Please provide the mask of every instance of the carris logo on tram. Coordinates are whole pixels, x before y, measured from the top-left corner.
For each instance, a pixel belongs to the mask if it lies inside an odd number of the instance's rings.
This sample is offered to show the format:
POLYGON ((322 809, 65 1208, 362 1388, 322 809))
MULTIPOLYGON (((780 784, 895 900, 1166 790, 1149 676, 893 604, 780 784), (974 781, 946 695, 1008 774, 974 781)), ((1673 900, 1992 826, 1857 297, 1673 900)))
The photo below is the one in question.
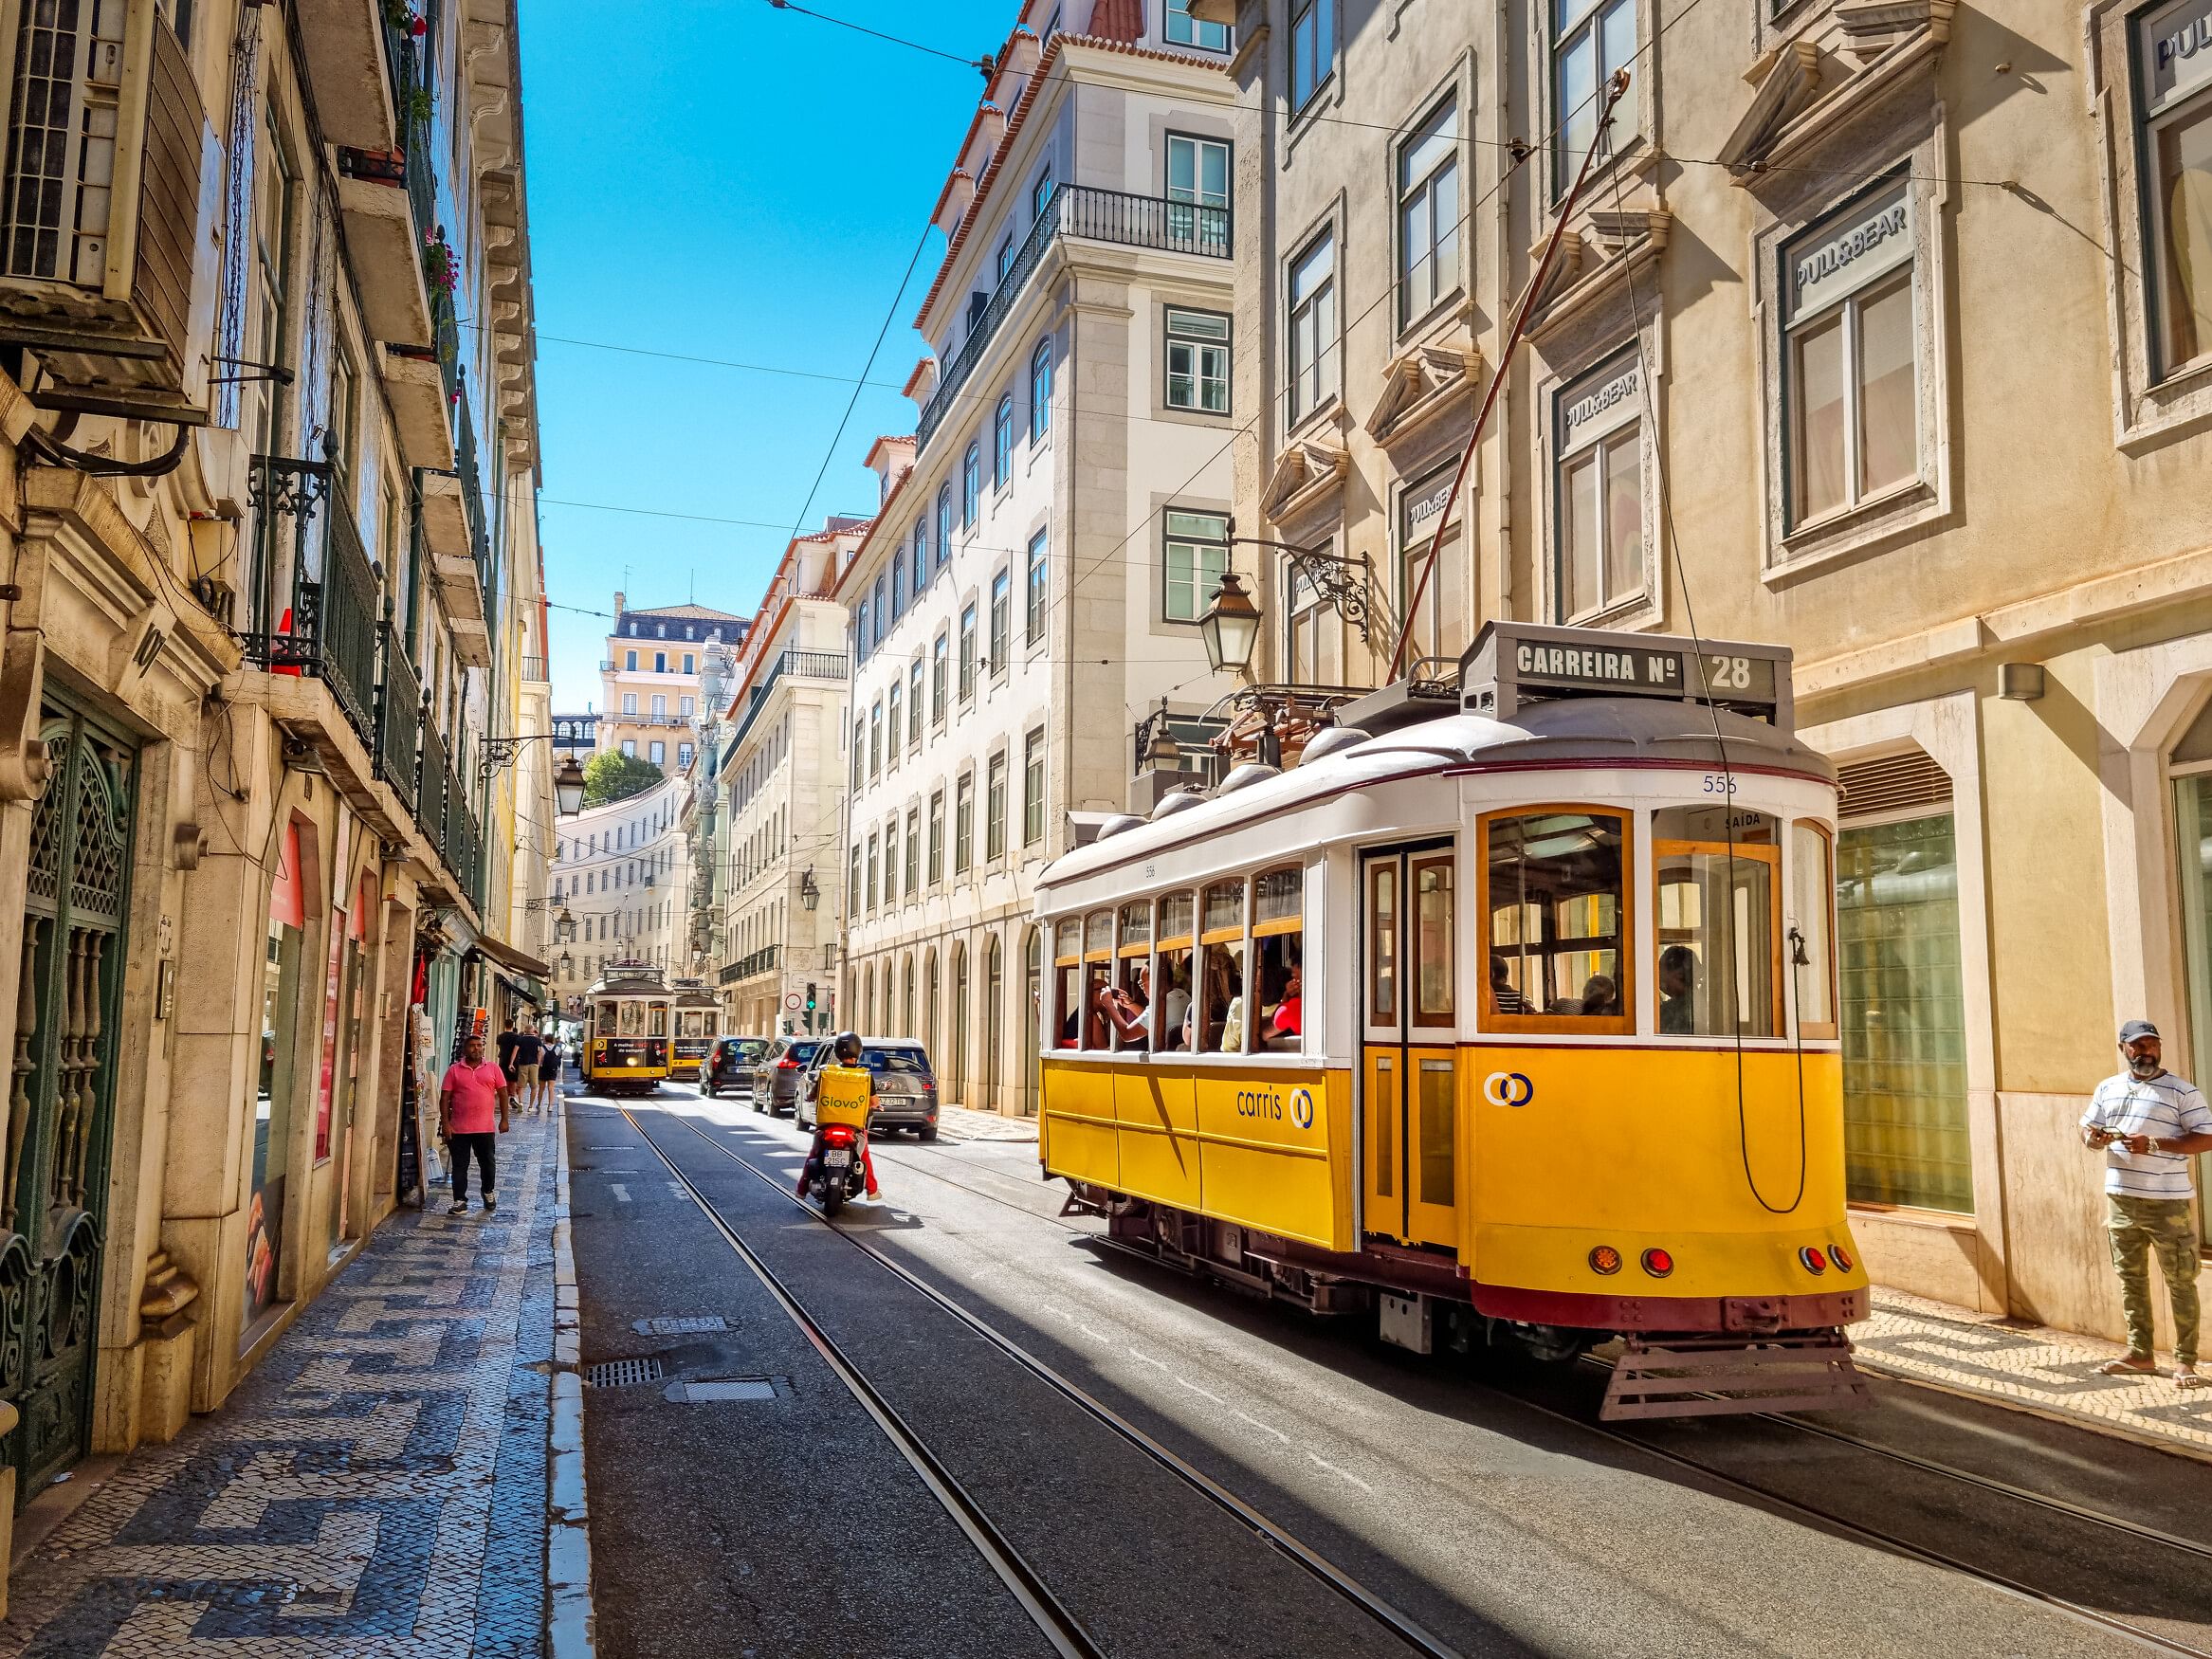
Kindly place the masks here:
POLYGON ((1531 1103, 1535 1092, 1532 1081, 1526 1074, 1516 1072, 1492 1072, 1486 1077, 1483 1086, 1484 1097, 1493 1105, 1522 1107, 1531 1103))

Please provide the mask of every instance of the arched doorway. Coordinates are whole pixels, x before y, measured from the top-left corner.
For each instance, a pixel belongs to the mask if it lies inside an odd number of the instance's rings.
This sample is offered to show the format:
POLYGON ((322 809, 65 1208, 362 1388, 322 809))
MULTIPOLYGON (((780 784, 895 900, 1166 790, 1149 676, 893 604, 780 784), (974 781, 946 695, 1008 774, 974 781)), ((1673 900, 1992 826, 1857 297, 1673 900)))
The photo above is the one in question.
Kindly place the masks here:
POLYGON ((956 941, 952 948, 951 1025, 950 1036, 951 1072, 955 1089, 960 1093, 962 1105, 967 1103, 968 962, 964 941, 956 941))
POLYGON ((944 1049, 939 1026, 939 961, 936 950, 932 948, 925 953, 923 972, 923 997, 922 1037, 934 1058, 943 1055, 944 1049))
POLYGON ((1041 1076, 1039 1044, 1042 985, 1042 931, 1033 926, 1027 930, 1024 948, 1025 999, 1023 1006, 1025 1020, 1023 1042, 1023 1098, 1019 1105, 1024 1116, 1035 1116, 1041 1103, 1041 1076))
POLYGON ((909 951, 904 958, 903 975, 903 991, 900 1024, 897 1034, 910 1037, 916 1033, 916 967, 913 954, 909 951))
POLYGON ((983 1052, 985 1109, 996 1111, 1003 1109, 999 1095, 1002 1063, 1004 977, 1001 942, 995 932, 989 938, 986 949, 983 1052))
POLYGON ((876 983, 875 968, 872 963, 865 969, 860 1028, 863 1034, 875 1034, 878 1029, 875 1017, 875 1004, 876 983))

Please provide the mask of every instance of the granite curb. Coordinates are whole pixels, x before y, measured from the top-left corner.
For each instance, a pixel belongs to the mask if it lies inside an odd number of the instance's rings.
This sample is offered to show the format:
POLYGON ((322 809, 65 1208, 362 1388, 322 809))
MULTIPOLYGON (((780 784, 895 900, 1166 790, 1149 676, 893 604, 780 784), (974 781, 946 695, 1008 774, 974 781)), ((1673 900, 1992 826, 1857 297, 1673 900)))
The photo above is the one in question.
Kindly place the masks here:
POLYGON ((595 1659, 595 1636, 591 1580, 591 1550, 586 1489, 578 1295, 570 1211, 570 1172, 565 1097, 560 1100, 551 1126, 556 1144, 556 1188, 552 1234, 556 1296, 552 1413, 549 1421, 547 1581, 548 1585, 548 1647, 551 1659, 595 1659))

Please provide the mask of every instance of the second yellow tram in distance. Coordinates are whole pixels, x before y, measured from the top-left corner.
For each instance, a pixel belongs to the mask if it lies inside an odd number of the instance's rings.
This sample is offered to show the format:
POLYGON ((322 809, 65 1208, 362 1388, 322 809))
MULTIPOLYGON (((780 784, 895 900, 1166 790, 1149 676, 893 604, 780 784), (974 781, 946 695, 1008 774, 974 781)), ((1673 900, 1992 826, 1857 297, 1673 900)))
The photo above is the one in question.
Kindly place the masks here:
POLYGON ((1042 1004, 1040 1160, 1127 1246, 1322 1312, 1377 1309, 1383 1338, 1418 1349, 1504 1339, 1552 1359, 1626 1337, 1604 1410, 1611 1416, 1849 1402, 1862 1395, 1841 1327, 1867 1315, 1867 1285, 1845 1218, 1833 880, 1836 773, 1793 732, 1788 652, 1779 647, 1493 623, 1465 655, 1456 687, 1403 683, 1344 705, 1291 769, 1241 765, 1209 794, 1176 793, 1046 867, 1035 894, 1052 961, 1042 1004))
POLYGON ((720 1031, 722 1011, 719 995, 697 978, 677 978, 672 983, 673 1041, 670 1075, 696 1081, 720 1031))
POLYGON ((612 963, 586 991, 586 1023, 578 1067, 587 1085, 597 1093, 651 1092, 669 1076, 671 1065, 671 997, 661 971, 639 961, 612 963))

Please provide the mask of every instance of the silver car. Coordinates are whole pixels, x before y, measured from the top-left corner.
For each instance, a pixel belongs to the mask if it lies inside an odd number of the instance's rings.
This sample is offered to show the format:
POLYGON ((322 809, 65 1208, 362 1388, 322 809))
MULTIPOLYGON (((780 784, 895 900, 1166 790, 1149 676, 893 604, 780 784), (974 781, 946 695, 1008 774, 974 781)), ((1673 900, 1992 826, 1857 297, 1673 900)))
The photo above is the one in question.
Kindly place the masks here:
MULTIPOLYGON (((938 1139, 939 1096, 937 1081, 923 1044, 914 1039, 877 1038, 863 1040, 862 1063, 874 1073, 874 1103, 870 1127, 878 1132, 909 1127, 924 1141, 938 1139)), ((814 1109, 821 1071, 831 1059, 828 1044, 822 1044, 801 1076, 795 1114, 799 1128, 812 1128, 814 1122, 814 1109)))
POLYGON ((800 1082, 817 1050, 827 1046, 827 1039, 815 1037, 779 1037, 769 1042, 756 1063, 750 1094, 753 1109, 779 1116, 788 1111, 795 1112, 800 1082))

